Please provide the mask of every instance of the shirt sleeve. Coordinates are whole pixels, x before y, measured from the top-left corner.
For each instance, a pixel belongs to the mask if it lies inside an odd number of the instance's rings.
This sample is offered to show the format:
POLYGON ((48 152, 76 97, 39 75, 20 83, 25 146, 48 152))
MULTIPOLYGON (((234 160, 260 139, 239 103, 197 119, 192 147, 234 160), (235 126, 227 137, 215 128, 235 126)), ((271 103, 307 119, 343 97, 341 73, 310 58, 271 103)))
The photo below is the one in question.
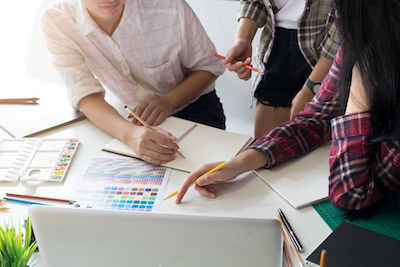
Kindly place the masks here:
POLYGON ((304 111, 299 113, 294 120, 282 124, 259 139, 251 145, 248 149, 256 149, 264 152, 267 156, 268 162, 265 168, 269 168, 277 164, 282 161, 290 158, 299 156, 315 149, 325 142, 323 137, 329 137, 331 124, 330 121, 333 118, 343 114, 343 109, 339 104, 337 100, 336 87, 338 72, 338 54, 328 74, 323 81, 320 89, 311 102, 307 104, 304 111))
POLYGON ((336 17, 334 13, 335 12, 333 8, 332 8, 328 15, 326 22, 325 28, 329 30, 320 44, 321 48, 321 55, 328 59, 333 59, 339 47, 339 36, 338 29, 336 25, 336 17))
POLYGON ((105 91, 102 85, 94 76, 88 65, 84 62, 86 61, 78 46, 68 37, 67 33, 73 31, 78 31, 72 20, 67 17, 65 13, 60 9, 54 8, 50 4, 41 15, 41 28, 43 37, 51 58, 53 65, 58 71, 68 90, 68 98, 73 108, 78 110, 78 103, 85 96, 96 93, 101 93, 104 97, 105 91))
POLYGON ((334 205, 345 210, 359 210, 371 205, 380 199, 386 194, 400 187, 400 150, 398 141, 386 140, 378 144, 378 149, 373 153, 373 145, 369 138, 372 132, 371 117, 370 113, 366 112, 361 112, 338 117, 332 120, 332 146, 330 152, 330 167, 329 198, 334 205), (371 174, 373 165, 379 179, 378 181, 374 181, 371 174), (375 163, 371 164, 374 159, 375 163))
POLYGON ((262 27, 267 23, 268 19, 268 12, 266 7, 262 0, 241 0, 239 4, 238 15, 239 19, 243 17, 245 18, 249 18, 257 22, 260 28, 261 27, 262 27))
POLYGON ((225 66, 223 65, 221 60, 213 55, 217 52, 214 45, 207 34, 200 21, 194 12, 185 1, 180 1, 183 3, 180 6, 182 12, 180 12, 183 16, 181 24, 182 33, 182 49, 179 53, 180 64, 189 70, 189 72, 202 70, 207 71, 217 76, 219 76, 223 74, 225 70, 225 66))

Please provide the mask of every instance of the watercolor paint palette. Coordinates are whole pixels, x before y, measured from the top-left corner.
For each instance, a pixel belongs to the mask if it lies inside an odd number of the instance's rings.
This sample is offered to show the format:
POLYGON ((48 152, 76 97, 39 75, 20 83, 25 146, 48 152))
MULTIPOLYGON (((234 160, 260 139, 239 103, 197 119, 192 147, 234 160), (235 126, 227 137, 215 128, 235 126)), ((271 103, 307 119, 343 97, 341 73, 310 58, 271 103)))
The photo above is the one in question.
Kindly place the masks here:
POLYGON ((0 182, 18 182, 19 180, 26 181, 43 181, 62 182, 71 163, 79 143, 79 140, 75 138, 58 139, 46 138, 24 138, 22 139, 3 139, 0 143, 0 182))
POLYGON ((93 208, 100 209, 134 211, 143 211, 147 212, 158 211, 171 169, 157 165, 150 164, 139 159, 133 158, 94 158, 88 168, 82 179, 78 182, 73 191, 71 198, 81 203, 85 203, 93 208))

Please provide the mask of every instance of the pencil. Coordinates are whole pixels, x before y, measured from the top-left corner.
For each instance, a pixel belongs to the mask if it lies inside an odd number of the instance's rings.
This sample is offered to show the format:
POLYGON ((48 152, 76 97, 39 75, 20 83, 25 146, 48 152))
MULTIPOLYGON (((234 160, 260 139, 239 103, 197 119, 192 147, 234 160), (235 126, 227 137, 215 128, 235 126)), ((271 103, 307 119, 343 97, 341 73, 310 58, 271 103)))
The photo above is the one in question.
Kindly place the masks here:
MULTIPOLYGON (((217 171, 221 169, 232 162, 232 160, 230 159, 226 161, 217 166, 204 174, 199 177, 194 181, 190 184, 188 188, 195 184, 197 181, 199 179, 207 175, 217 171)), ((178 194, 179 190, 177 190, 164 199, 165 200, 170 198, 178 194)))
POLYGON ((0 104, 39 104, 36 101, 41 99, 35 97, 33 98, 18 98, 4 99, 0 99, 0 104))
POLYGON ((276 214, 276 216, 278 220, 281 224, 282 230, 285 236, 287 241, 288 241, 291 248, 298 262, 299 266, 304 267, 306 267, 305 266, 302 261, 298 253, 296 248, 293 243, 285 226, 279 215, 280 214, 276 214))
MULTIPOLYGON (((285 256, 287 263, 288 267, 292 267, 292 264, 290 258, 289 253, 285 240, 283 242, 283 248, 285 255, 285 256)), ((283 235, 283 232, 282 233, 283 235)))
MULTIPOLYGON (((246 64, 245 64, 242 66, 250 70, 263 74, 264 73, 260 70, 256 68, 250 66, 246 64)), ((227 58, 223 56, 215 53, 214 56, 224 60, 227 58)), ((237 61, 235 60, 233 60, 232 63, 237 63, 237 61)))
POLYGON ((30 204, 45 205, 49 205, 49 204, 38 202, 32 201, 28 201, 20 199, 10 197, 6 197, 3 199, 10 201, 12 201, 26 204, 30 204))
POLYGON ((320 267, 325 267, 326 265, 326 259, 327 261, 326 255, 326 253, 327 255, 326 250, 322 250, 321 252, 320 263, 320 267))
MULTIPOLYGON (((155 128, 151 126, 146 122, 138 115, 130 109, 129 110, 128 106, 125 106, 125 109, 131 114, 140 122, 147 128, 152 130, 156 132, 155 128)), ((177 150, 176 153, 182 157, 185 158, 182 153, 177 150)))
POLYGON ((56 201, 70 203, 77 202, 73 200, 63 199, 54 198, 44 197, 29 195, 18 194, 6 193, 6 196, 13 197, 28 198, 39 199, 43 200, 56 201))
POLYGON ((10 209, 11 208, 5 207, 0 207, 0 211, 6 211, 10 209))

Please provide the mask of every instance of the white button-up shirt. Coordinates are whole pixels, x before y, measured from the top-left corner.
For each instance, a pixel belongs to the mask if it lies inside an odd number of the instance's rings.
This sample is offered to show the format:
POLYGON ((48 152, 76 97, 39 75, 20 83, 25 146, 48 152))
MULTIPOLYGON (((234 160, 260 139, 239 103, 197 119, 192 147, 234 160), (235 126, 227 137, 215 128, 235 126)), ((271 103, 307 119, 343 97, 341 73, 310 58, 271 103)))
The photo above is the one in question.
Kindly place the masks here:
MULTIPOLYGON (((68 89, 68 98, 75 109, 82 98, 91 94, 110 92, 125 104, 136 106, 148 96, 158 97, 172 90, 185 80, 189 73, 193 71, 204 70, 218 76, 224 72, 225 68, 222 64, 221 60, 214 57, 215 48, 195 14, 184 0, 127 0, 124 9, 121 21, 111 37, 104 32, 91 17, 87 10, 80 0, 65 0, 52 3, 46 7, 42 14, 41 21, 42 32, 54 66, 59 72, 68 89)), ((204 90, 201 95, 211 92, 214 88, 214 82, 204 90)))

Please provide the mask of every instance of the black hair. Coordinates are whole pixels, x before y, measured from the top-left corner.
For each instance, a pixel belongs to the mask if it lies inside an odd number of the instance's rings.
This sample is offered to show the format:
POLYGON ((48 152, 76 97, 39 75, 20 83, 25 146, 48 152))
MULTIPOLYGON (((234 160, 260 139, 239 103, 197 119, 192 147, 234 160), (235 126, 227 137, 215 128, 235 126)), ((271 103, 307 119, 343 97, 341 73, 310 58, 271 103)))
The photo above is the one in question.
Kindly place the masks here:
POLYGON ((339 29, 343 54, 339 75, 338 88, 342 105, 346 108, 350 88, 353 66, 358 66, 370 109, 373 131, 371 137, 371 141, 373 145, 370 156, 371 175, 377 187, 382 193, 387 194, 379 176, 376 154, 382 140, 400 140, 400 24, 399 16, 400 12, 400 0, 335 0, 335 6, 338 16, 336 22, 339 29))

